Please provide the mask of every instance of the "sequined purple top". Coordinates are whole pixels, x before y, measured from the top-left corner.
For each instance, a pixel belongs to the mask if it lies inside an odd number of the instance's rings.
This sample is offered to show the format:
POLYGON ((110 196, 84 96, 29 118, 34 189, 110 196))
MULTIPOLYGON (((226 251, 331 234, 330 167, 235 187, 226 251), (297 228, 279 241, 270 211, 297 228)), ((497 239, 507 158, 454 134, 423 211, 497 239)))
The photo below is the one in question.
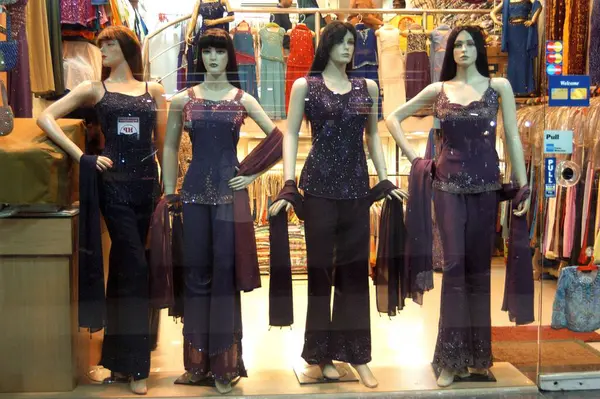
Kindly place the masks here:
POLYGON ((229 203, 233 203, 233 190, 228 186, 228 181, 234 177, 239 163, 237 156, 237 145, 242 124, 247 115, 245 107, 241 102, 243 91, 239 90, 234 99, 219 101, 208 100, 196 97, 192 88, 187 91, 190 99, 184 107, 183 112, 184 128, 188 131, 192 145, 192 159, 184 180, 180 194, 183 202, 212 205, 229 203))
POLYGON ((108 202, 142 204, 156 199, 159 194, 157 161, 155 157, 156 153, 153 140, 153 135, 156 125, 156 104, 146 85, 146 92, 139 96, 132 96, 121 93, 107 91, 103 81, 105 94, 95 107, 105 140, 105 147, 102 154, 112 160, 114 166, 101 174, 102 183, 100 189, 101 200, 108 202))
POLYGON ((499 105, 499 95, 491 86, 491 82, 480 100, 474 101, 466 105, 451 103, 445 93, 443 86, 435 102, 435 116, 440 120, 442 133, 441 138, 440 152, 436 162, 435 177, 433 183, 434 188, 443 191, 460 194, 472 194, 496 190, 501 187, 499 165, 499 158, 495 147, 496 141, 496 122, 499 105))
POLYGON ((364 130, 373 102, 368 90, 365 79, 351 79, 351 91, 343 94, 335 93, 327 88, 322 77, 310 76, 306 78, 308 83, 308 92, 305 104, 305 114, 311 124, 312 146, 301 174, 299 186, 307 193, 316 196, 334 199, 353 199, 366 197, 369 193, 369 181, 367 164, 363 141, 364 130))

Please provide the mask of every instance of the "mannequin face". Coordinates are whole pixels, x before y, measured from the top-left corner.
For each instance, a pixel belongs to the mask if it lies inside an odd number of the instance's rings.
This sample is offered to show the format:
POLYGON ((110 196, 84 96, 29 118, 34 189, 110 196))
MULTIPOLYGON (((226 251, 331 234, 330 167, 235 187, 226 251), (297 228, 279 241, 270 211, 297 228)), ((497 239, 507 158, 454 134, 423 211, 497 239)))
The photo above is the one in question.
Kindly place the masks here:
POLYGON ((477 57, 477 49, 475 43, 471 34, 464 30, 458 34, 455 42, 453 52, 454 59, 458 67, 467 67, 472 65, 476 63, 477 57))
POLYGON ((228 54, 226 49, 211 47, 202 49, 202 59, 207 72, 208 73, 216 74, 223 73, 226 69, 228 62, 228 54))
POLYGON ((102 55, 102 63, 103 67, 113 68, 122 63, 127 61, 126 60, 123 53, 119 43, 117 40, 109 40, 101 42, 100 48, 102 55))
POLYGON ((343 64, 347 64, 352 61, 355 46, 354 37, 350 32, 346 32, 346 33, 341 43, 334 44, 331 49, 330 54, 330 61, 337 63, 343 64))

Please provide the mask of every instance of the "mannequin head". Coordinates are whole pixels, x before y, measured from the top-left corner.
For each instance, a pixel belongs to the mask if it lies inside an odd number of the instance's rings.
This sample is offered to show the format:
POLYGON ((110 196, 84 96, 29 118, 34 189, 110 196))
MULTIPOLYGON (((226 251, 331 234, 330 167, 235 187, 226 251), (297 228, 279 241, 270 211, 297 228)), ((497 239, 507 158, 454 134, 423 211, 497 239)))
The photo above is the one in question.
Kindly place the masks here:
POLYGON ((322 33, 321 37, 310 72, 311 77, 322 73, 330 60, 337 63, 345 63, 347 73, 351 68, 351 62, 353 58, 355 45, 357 34, 353 24, 338 21, 334 21, 326 25, 322 33))
POLYGON ((233 42, 230 36, 225 30, 218 28, 213 28, 207 30, 199 39, 197 45, 198 52, 201 56, 198 59, 196 66, 196 73, 204 75, 219 75, 226 72, 229 83, 238 88, 241 88, 238 73, 238 69, 233 42))
POLYGON ((120 26, 110 26, 101 31, 97 39, 97 43, 100 48, 103 57, 102 64, 102 81, 106 80, 109 76, 112 68, 115 68, 124 62, 126 62, 134 78, 139 81, 143 81, 143 68, 141 50, 141 46, 134 32, 126 27, 120 26))
POLYGON ((458 68, 467 69, 474 65, 481 76, 489 77, 489 71, 485 41, 481 28, 477 26, 460 26, 453 29, 449 35, 443 64, 440 77, 440 81, 447 81, 453 79, 456 75, 458 68))

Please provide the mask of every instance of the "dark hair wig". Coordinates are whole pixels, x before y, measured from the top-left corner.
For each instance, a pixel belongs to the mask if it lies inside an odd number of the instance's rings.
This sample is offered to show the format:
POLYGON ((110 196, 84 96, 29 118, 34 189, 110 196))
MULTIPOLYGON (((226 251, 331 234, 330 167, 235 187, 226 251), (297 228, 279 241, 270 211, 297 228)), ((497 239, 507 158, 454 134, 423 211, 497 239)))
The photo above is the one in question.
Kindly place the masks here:
POLYGON ((456 40, 460 32, 465 31, 471 35, 475 44, 477 53, 476 66, 477 70, 482 76, 489 77, 489 69, 484 35, 482 30, 479 26, 473 25, 457 26, 450 32, 448 39, 443 63, 440 76, 440 81, 448 81, 452 79, 456 76, 457 66, 453 53, 456 40))
MULTIPOLYGON (((128 28, 123 26, 109 26, 101 31, 96 41, 98 46, 101 46, 103 42, 115 40, 117 41, 133 75, 134 78, 139 81, 143 81, 143 66, 140 42, 134 32, 128 28)), ((106 80, 109 77, 111 69, 103 66, 101 77, 102 81, 106 80)))
MULTIPOLYGON (((325 26, 321 36, 309 74, 311 76, 316 76, 321 74, 329 61, 330 53, 334 45, 342 43, 347 32, 350 32, 356 43, 357 35, 356 30, 352 24, 346 22, 334 21, 325 26)), ((349 62, 346 67, 346 72, 350 72, 352 66, 349 62)))
POLYGON ((226 68, 227 77, 229 82, 234 86, 241 89, 235 52, 233 42, 228 32, 219 28, 210 28, 198 40, 196 46, 197 54, 197 58, 195 70, 195 77, 193 80, 193 84, 197 84, 203 81, 206 68, 202 59, 202 50, 212 47, 219 49, 226 49, 228 56, 228 62, 226 68))

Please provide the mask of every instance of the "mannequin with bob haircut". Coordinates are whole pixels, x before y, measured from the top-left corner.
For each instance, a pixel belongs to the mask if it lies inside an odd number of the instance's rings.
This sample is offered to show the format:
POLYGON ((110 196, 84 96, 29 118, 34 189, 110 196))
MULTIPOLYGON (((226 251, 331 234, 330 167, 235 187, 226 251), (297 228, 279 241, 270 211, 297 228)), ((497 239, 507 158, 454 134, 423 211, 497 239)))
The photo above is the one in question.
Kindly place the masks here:
MULTIPOLYGON (((114 26, 103 29, 97 41, 102 53, 102 80, 98 82, 86 81, 80 84, 68 94, 48 107, 39 117, 37 123, 48 136, 77 162, 81 162, 82 173, 90 164, 98 173, 99 205, 111 238, 109 271, 104 312, 104 282, 101 274, 88 276, 97 290, 97 302, 103 304, 99 307, 80 299, 79 314, 79 326, 94 332, 104 328, 104 338, 100 364, 111 371, 111 380, 129 381, 131 389, 135 394, 145 394, 147 390, 146 382, 150 369, 150 340, 148 266, 145 254, 145 247, 151 216, 160 194, 157 159, 161 159, 166 123, 166 102, 161 84, 142 82, 141 46, 134 33, 126 27, 114 26), (80 107, 95 107, 105 140, 105 148, 100 156, 87 155, 68 138, 56 121, 80 107)), ((87 269, 80 264, 80 275, 85 275, 87 269)), ((83 197, 81 203, 91 199, 83 197)))
MULTIPOLYGON (((324 28, 309 75, 294 82, 291 93, 286 132, 284 136, 283 156, 286 187, 293 187, 296 191, 295 172, 298 149, 298 136, 304 114, 311 123, 312 147, 301 173, 299 187, 305 191, 303 204, 307 253, 308 287, 308 305, 304 346, 302 356, 309 365, 318 365, 324 378, 338 381, 340 374, 334 365, 333 360, 349 363, 356 369, 364 386, 374 388, 379 384, 367 364, 371 361, 371 340, 369 306, 369 282, 368 269, 370 222, 369 179, 363 141, 365 134, 369 152, 380 181, 387 180, 385 161, 377 127, 378 87, 374 81, 362 78, 349 79, 357 34, 352 24, 334 21, 324 28), (334 274, 335 286, 333 313, 330 304, 334 274)), ((270 207, 270 216, 291 209, 291 202, 281 198, 270 207)), ((389 194, 400 200, 398 189, 389 194)))
MULTIPOLYGON (((438 335, 433 364, 439 374, 437 385, 444 387, 451 385, 456 377, 465 378, 472 374, 486 374, 492 365, 490 299, 490 271, 498 201, 502 187, 500 179, 499 160, 495 147, 496 139, 497 113, 501 107, 507 146, 516 183, 523 188, 527 185, 527 176, 522 146, 517 126, 515 98, 510 84, 505 78, 489 78, 487 58, 483 30, 476 26, 461 26, 453 29, 449 36, 440 81, 429 85, 414 98, 398 108, 385 119, 388 129, 412 165, 411 174, 421 169, 422 160, 414 150, 401 126, 401 122, 424 107, 433 105, 436 118, 441 125, 441 151, 435 162, 433 181, 435 213, 443 247, 444 261, 441 306, 438 335)), ((530 202, 526 198, 513 213, 519 217, 526 215, 530 202)))
MULTIPOLYGON (((281 134, 254 97, 240 89, 237 64, 232 39, 225 30, 214 28, 208 30, 196 41, 199 56, 196 72, 203 75, 202 82, 173 97, 169 113, 162 168, 166 198, 173 198, 176 190, 178 167, 178 153, 183 130, 187 131, 191 139, 193 156, 179 194, 183 206, 184 264, 183 278, 185 286, 183 308, 184 364, 186 371, 176 383, 199 385, 214 382, 219 393, 225 394, 232 390, 232 386, 239 378, 247 376, 242 357, 242 324, 240 290, 236 281, 238 262, 242 257, 236 245, 238 241, 237 228, 238 193, 243 192, 260 174, 244 175, 244 161, 238 163, 237 148, 241 126, 247 116, 253 119, 268 137, 258 147, 281 134)), ((278 146, 280 159, 281 142, 278 146)), ((256 153, 256 148, 247 158, 256 153)))

